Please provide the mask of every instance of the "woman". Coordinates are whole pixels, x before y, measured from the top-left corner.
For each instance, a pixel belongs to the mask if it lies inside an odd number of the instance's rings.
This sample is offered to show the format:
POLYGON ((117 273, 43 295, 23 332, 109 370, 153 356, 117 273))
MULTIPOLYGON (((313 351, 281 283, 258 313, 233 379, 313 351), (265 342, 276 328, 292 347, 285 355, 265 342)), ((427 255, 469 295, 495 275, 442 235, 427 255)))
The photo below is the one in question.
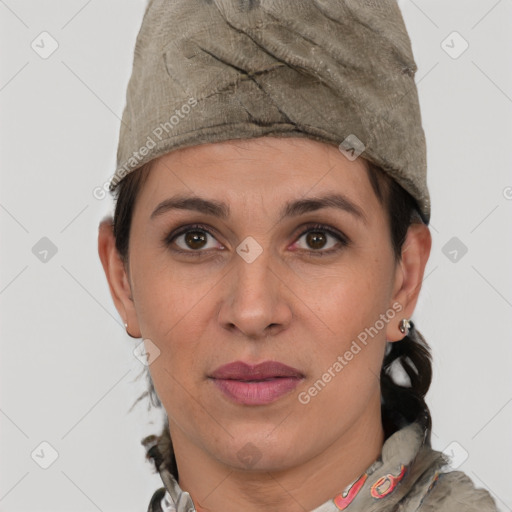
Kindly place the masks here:
POLYGON ((137 42, 118 148, 118 168, 110 186, 117 195, 115 216, 100 223, 99 252, 114 301, 130 336, 143 339, 150 373, 150 392, 165 409, 167 420, 161 435, 142 440, 165 485, 153 495, 147 511, 369 511, 496 511, 494 500, 460 471, 445 472, 448 459, 430 446, 431 417, 424 398, 432 379, 429 348, 412 321, 431 247, 429 194, 426 183, 425 144, 414 77, 416 69, 407 33, 396 2, 180 0, 153 0, 148 5, 137 42))

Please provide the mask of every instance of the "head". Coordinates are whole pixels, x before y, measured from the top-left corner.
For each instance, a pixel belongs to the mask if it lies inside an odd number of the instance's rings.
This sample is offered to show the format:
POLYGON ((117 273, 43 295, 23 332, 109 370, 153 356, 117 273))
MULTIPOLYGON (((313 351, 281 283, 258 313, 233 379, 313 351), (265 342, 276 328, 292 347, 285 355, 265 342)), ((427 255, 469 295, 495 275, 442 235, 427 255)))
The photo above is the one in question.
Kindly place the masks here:
MULTIPOLYGON (((431 381, 430 353, 421 335, 414 329, 408 337, 398 330, 401 318, 411 318, 415 308, 431 246, 430 233, 417 211, 415 200, 385 172, 361 157, 351 161, 334 146, 307 138, 260 138, 212 143, 179 149, 160 157, 127 176, 118 186, 115 216, 100 224, 99 252, 115 305, 131 334, 157 346, 161 354, 149 365, 151 393, 165 407, 175 451, 182 439, 230 467, 241 467, 240 451, 251 442, 261 454, 259 469, 284 469, 313 458, 340 437, 368 423, 382 421, 387 435, 398 427, 415 420, 423 422, 429 434, 431 419, 424 398, 431 381), (304 377, 295 388, 272 403, 252 407, 231 402, 212 382, 211 373, 221 365, 238 360, 254 363, 272 359, 298 369, 304 377), (183 208, 165 209, 161 203, 177 195, 202 198, 214 203, 202 212, 183 208), (344 196, 343 207, 319 207, 314 200, 326 195, 344 196), (390 369, 400 363, 410 382, 399 383, 390 369), (312 199, 308 204, 285 209, 294 202, 312 199)), ((177 475, 174 460, 167 461, 177 475)))

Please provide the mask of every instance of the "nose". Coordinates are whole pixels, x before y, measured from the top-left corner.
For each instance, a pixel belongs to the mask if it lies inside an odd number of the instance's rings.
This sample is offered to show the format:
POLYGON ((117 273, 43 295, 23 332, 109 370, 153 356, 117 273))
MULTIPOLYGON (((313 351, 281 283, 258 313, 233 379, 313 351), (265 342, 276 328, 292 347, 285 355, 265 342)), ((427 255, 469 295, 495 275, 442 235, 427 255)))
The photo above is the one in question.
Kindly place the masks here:
POLYGON ((233 331, 238 331, 248 338, 255 340, 278 334, 289 326, 292 316, 290 300, 293 296, 288 285, 279 273, 279 265, 277 260, 272 258, 271 250, 264 250, 254 260, 237 254, 233 263, 234 268, 225 276, 223 303, 219 313, 219 320, 224 328, 233 331))

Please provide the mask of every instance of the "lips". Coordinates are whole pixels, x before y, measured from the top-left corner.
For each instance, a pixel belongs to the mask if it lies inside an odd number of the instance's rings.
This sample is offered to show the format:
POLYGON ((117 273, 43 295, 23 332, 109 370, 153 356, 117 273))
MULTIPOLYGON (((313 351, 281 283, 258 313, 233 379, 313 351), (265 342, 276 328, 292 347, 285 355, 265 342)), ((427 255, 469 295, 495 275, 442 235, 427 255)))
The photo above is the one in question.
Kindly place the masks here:
POLYGON ((304 375, 298 370, 294 368, 275 361, 266 361, 257 365, 251 365, 238 361, 217 368, 209 377, 226 398, 238 404, 249 405, 265 405, 277 400, 291 391, 304 379, 304 375))
POLYGON ((211 375, 212 378, 219 379, 228 379, 244 381, 272 379, 272 378, 285 377, 303 378, 304 376, 299 370, 276 361, 266 361, 256 365, 250 365, 238 360, 237 362, 226 364, 216 369, 211 375))

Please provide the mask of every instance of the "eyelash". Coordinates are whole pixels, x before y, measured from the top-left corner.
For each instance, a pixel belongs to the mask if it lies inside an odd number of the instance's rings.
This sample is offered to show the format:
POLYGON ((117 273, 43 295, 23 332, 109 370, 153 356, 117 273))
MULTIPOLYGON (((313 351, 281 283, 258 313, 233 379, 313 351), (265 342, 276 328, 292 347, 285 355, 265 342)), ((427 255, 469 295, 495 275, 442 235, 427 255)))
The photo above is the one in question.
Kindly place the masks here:
MULTIPOLYGON (((322 224, 308 224, 298 237, 299 239, 306 234, 312 231, 323 231, 336 238, 341 245, 341 247, 336 247, 326 250, 304 250, 314 256, 321 257, 331 255, 348 246, 350 243, 349 239, 340 232, 337 231, 322 224)), ((203 231, 214 238, 214 236, 210 231, 207 226, 200 224, 195 224, 191 225, 185 226, 176 232, 171 233, 164 238, 163 242, 165 246, 170 246, 176 238, 190 231, 203 231)), ((192 250, 172 249, 173 251, 184 254, 190 255, 194 257, 201 256, 206 251, 198 250, 196 251, 192 250)))

